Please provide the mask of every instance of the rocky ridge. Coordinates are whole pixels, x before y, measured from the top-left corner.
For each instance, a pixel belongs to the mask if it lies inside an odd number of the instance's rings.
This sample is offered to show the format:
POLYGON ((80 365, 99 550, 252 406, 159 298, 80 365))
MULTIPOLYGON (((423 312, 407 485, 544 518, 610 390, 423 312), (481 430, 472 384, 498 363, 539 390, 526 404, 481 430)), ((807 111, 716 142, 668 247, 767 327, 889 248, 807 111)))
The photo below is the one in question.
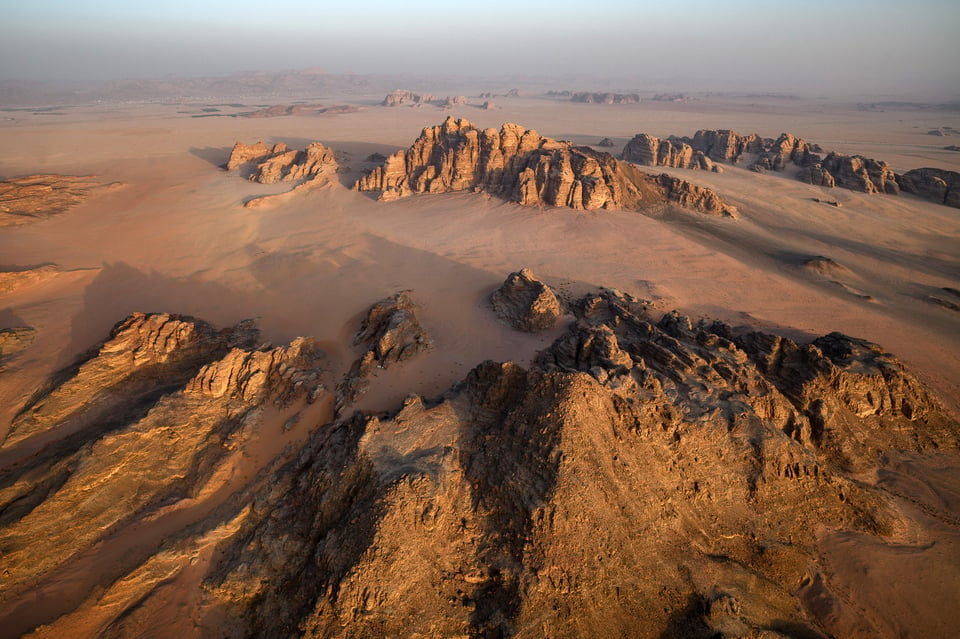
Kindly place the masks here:
POLYGON ((663 139, 641 133, 628 142, 622 153, 622 159, 644 165, 719 171, 718 163, 738 164, 750 157, 749 169, 759 172, 774 171, 780 172, 792 165, 800 168, 797 179, 811 184, 829 187, 837 186, 867 193, 897 194, 901 188, 900 179, 885 162, 856 155, 850 156, 832 152, 823 157, 821 148, 789 133, 783 133, 777 139, 763 138, 755 134, 743 135, 731 130, 699 130, 692 138, 672 136, 663 139))
POLYGON ((499 129, 480 130, 466 120, 448 117, 442 125, 426 128, 408 150, 397 151, 355 184, 354 190, 379 192, 379 199, 388 201, 418 193, 435 193, 470 190, 488 192, 527 206, 545 205, 587 210, 603 209, 648 210, 674 203, 715 215, 735 215, 735 209, 707 190, 668 176, 652 176, 618 161, 609 154, 547 138, 516 124, 506 123, 499 129))
MULTIPOLYGON (((249 321, 221 331, 191 317, 133 314, 82 362, 59 375, 16 418, 34 425, 34 436, 56 432, 73 419, 86 421, 74 441, 23 456, 0 475, 0 601, 14 610, 36 585, 113 539, 139 519, 163 526, 163 513, 187 512, 199 499, 220 493, 222 478, 271 410, 285 410, 283 419, 307 421, 305 443, 232 490, 231 497, 152 544, 140 545, 59 618, 46 618, 37 635, 133 636, 147 631, 169 604, 168 584, 197 593, 180 613, 195 631, 230 636, 637 636, 642 637, 831 636, 844 598, 817 557, 815 530, 821 525, 883 540, 907 524, 885 493, 861 478, 892 450, 957 450, 960 426, 902 364, 875 344, 835 333, 801 344, 780 336, 669 313, 655 318, 647 301, 604 288, 569 304, 576 321, 526 368, 513 363, 482 362, 440 399, 411 395, 394 414, 296 413, 311 401, 333 401, 322 382, 324 359, 311 339, 299 338, 283 347, 263 346, 249 321), (195 561, 206 562, 195 581, 183 580, 195 561)), ((374 366, 400 362, 421 350, 423 333, 403 292, 372 306, 356 334, 374 366)), ((875 636, 889 631, 865 616, 863 628, 875 636)), ((537 281, 526 270, 507 278, 537 281)), ((346 373, 343 382, 362 374, 361 366, 346 373)), ((22 449, 22 442, 7 442, 7 453, 22 449)))
POLYGON ((637 93, 625 94, 606 92, 575 92, 570 97, 570 101, 579 103, 612 105, 613 104, 632 104, 641 102, 641 98, 637 93))

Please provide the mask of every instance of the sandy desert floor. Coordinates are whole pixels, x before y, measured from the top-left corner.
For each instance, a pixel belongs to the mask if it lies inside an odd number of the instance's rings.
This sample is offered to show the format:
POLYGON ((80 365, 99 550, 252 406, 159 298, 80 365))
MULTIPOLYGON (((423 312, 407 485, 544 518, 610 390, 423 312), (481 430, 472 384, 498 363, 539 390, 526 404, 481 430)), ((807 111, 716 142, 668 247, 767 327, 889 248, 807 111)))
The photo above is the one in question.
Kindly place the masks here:
MULTIPOLYGON (((679 104, 585 105, 534 97, 497 99, 498 109, 374 106, 380 96, 370 96, 356 113, 251 119, 225 116, 245 109, 227 106, 206 118, 199 103, 96 105, 45 113, 5 112, 0 120, 0 177, 40 173, 91 174, 124 187, 95 197, 66 213, 32 224, 0 229, 0 271, 53 263, 60 269, 0 294, 0 327, 30 326, 38 330, 34 343, 0 372, 0 439, 15 412, 45 378, 106 336, 112 325, 133 311, 164 311, 195 315, 222 327, 255 317, 267 339, 281 343, 301 334, 319 338, 342 373, 355 355, 347 345, 361 313, 374 301, 409 288, 435 348, 401 368, 383 371, 360 407, 377 411, 394 410, 409 392, 437 396, 484 359, 527 361, 560 332, 526 336, 499 324, 485 309, 487 296, 511 272, 527 266, 548 283, 571 296, 602 285, 653 300, 659 309, 763 328, 802 340, 836 330, 877 342, 901 359, 960 417, 960 312, 930 302, 960 289, 960 211, 906 196, 869 195, 802 184, 787 174, 761 175, 730 166, 722 174, 668 170, 714 190, 738 207, 740 217, 731 221, 682 212, 655 218, 635 213, 529 209, 471 192, 411 198, 384 204, 349 189, 373 152, 387 153, 410 144, 422 129, 453 115, 486 127, 513 121, 551 137, 588 145, 610 136, 616 153, 636 133, 691 135, 698 129, 725 128, 772 137, 787 131, 834 151, 884 159, 898 172, 928 166, 960 171, 960 154, 942 149, 956 138, 928 136, 930 128, 960 126, 960 112, 916 109, 861 111, 849 105, 775 98, 710 98, 679 104), (331 183, 276 206, 243 208, 245 199, 286 189, 251 183, 222 169, 234 142, 261 140, 301 148, 315 139, 337 151, 343 171, 331 183), (813 256, 825 256, 840 265, 828 273, 812 272, 801 265, 813 256), (813 201, 813 197, 840 201, 842 209, 813 201)), ((858 544, 856 536, 823 532, 823 552, 854 603, 863 600, 874 610, 899 599, 905 575, 952 584, 960 583, 960 461, 908 459, 877 480, 902 495, 932 494, 953 524, 932 517, 929 529, 913 533, 911 551, 858 544), (868 588, 857 585, 865 570, 874 576, 868 588)), ((910 609, 888 608, 892 617, 936 615, 950 602, 919 599, 910 609)), ((328 98, 310 101, 341 105, 349 100, 328 98)))

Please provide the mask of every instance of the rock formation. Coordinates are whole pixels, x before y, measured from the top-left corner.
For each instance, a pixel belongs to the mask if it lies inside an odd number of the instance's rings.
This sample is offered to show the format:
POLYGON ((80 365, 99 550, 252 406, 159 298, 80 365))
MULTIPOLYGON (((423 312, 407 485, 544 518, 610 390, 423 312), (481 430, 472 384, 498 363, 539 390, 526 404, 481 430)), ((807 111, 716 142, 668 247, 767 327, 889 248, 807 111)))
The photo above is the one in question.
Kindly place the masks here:
POLYGON ((960 209, 960 173, 952 171, 933 168, 921 168, 909 171, 898 177, 898 182, 903 191, 910 193, 927 200, 960 209))
MULTIPOLYGON (((616 160, 608 154, 543 137, 536 132, 515 124, 504 124, 500 130, 493 129, 479 130, 466 120, 448 117, 442 125, 425 128, 409 150, 395 152, 383 164, 359 180, 354 188, 359 191, 379 192, 381 200, 389 201, 417 193, 435 193, 469 190, 479 190, 495 194, 524 205, 546 205, 591 210, 604 208, 632 210, 653 209, 670 201, 685 206, 684 202, 696 203, 698 198, 689 198, 689 192, 708 192, 683 181, 648 175, 616 160)), ((713 208, 704 211, 712 214, 733 215, 736 211, 713 194, 711 200, 713 208)))
POLYGON ((816 186, 845 188, 866 193, 897 194, 902 189, 933 201, 957 207, 956 197, 947 194, 955 188, 948 185, 957 184, 954 172, 937 169, 916 169, 898 177, 886 162, 857 155, 845 155, 831 152, 822 158, 822 148, 786 132, 776 139, 762 138, 755 134, 744 136, 729 130, 700 130, 692 138, 671 136, 663 139, 643 133, 638 134, 625 145, 622 154, 624 160, 642 165, 711 170, 720 170, 714 162, 738 164, 746 157, 753 158, 749 168, 757 172, 783 171, 790 165, 801 167, 796 179, 816 186))
MULTIPOLYGON (((413 392, 394 413, 340 415, 318 409, 333 400, 322 383, 325 360, 311 339, 299 338, 282 347, 262 346, 251 323, 220 331, 192 317, 135 314, 116 326, 109 339, 55 378, 20 410, 14 435, 29 423, 33 436, 74 433, 35 454, 22 448, 31 438, 6 443, 0 453, 16 456, 0 473, 0 614, 11 636, 37 629, 38 636, 135 636, 160 620, 204 635, 277 637, 456 636, 818 637, 835 635, 836 611, 846 604, 829 571, 818 561, 817 530, 824 527, 882 543, 920 525, 920 510, 894 508, 893 496, 864 479, 894 450, 956 452, 960 426, 900 363, 873 343, 834 333, 803 344, 775 335, 669 313, 657 319, 643 300, 604 289, 571 305, 577 321, 526 368, 513 363, 482 362, 445 395, 428 401, 413 392), (303 423, 304 440, 251 472, 235 465, 276 436, 254 437, 273 420, 303 423), (35 606, 36 588, 64 575, 87 581, 77 593, 60 596, 45 617, 35 606), (124 560, 98 562, 113 551, 124 560)), ((375 365, 401 361, 422 343, 408 296, 400 294, 373 306, 357 335, 375 365)), ((883 636, 875 615, 862 615, 864 633, 883 636)))
POLYGON ((121 187, 120 183, 103 184, 93 176, 73 176, 42 174, 0 180, 0 227, 27 223, 61 213, 83 202, 96 193, 121 187))
POLYGON ((368 385, 368 378, 374 371, 411 358, 430 347, 430 339, 417 318, 415 305, 409 295, 410 291, 403 291, 372 305, 353 339, 355 346, 362 345, 367 349, 355 362, 348 377, 337 389, 337 404, 338 410, 355 401, 368 385))
POLYGON ((433 96, 425 94, 420 94, 407 90, 397 89, 386 95, 381 105, 391 107, 403 105, 419 106, 430 103, 437 99, 433 96))
POLYGON ((461 95, 456 96, 447 96, 442 105, 442 107, 446 109, 450 109, 459 106, 466 105, 468 101, 466 97, 461 95))
POLYGON ((604 93, 576 92, 571 95, 570 100, 573 102, 593 104, 629 104, 642 102, 639 94, 625 94, 605 92, 604 93))
POLYGON ((615 147, 615 143, 610 138, 606 137, 597 142, 596 146, 607 148, 615 147))
POLYGON ((227 170, 235 170, 247 165, 252 165, 248 179, 265 184, 271 184, 279 182, 296 182, 334 173, 338 167, 334 152, 318 142, 310 143, 304 151, 291 150, 283 143, 278 143, 270 150, 261 142, 251 145, 245 145, 238 142, 234 147, 227 165, 227 170))
MULTIPOLYGON (((825 180, 822 185, 827 186, 831 180, 836 186, 867 193, 880 193, 895 194, 899 193, 900 188, 893 170, 883 161, 866 158, 857 155, 849 156, 838 154, 832 152, 820 163, 816 163, 811 166, 811 171, 829 175, 832 179, 825 180)), ((800 179, 805 179, 807 175, 801 174, 800 179)))
POLYGON ((248 113, 242 114, 242 117, 253 118, 259 118, 278 117, 300 115, 316 115, 350 113, 358 112, 362 108, 351 105, 342 105, 324 106, 320 104, 311 104, 300 103, 289 105, 276 105, 248 113))
POLYGON ((503 283, 491 296, 491 306, 498 317, 515 329, 527 332, 537 332, 554 327, 562 314, 560 303, 551 288, 535 277, 529 269, 523 269, 518 272, 511 273, 503 283))

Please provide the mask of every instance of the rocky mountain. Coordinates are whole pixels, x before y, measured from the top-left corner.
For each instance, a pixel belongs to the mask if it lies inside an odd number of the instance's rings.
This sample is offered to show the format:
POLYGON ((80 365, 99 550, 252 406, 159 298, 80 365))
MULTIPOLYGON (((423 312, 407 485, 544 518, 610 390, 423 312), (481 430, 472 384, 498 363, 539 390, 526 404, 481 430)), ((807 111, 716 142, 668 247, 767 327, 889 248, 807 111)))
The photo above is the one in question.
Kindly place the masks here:
MULTIPOLYGON (((115 327, 108 339, 54 378, 20 409, 4 446, 0 493, 0 619, 12 636, 35 630, 34 637, 140 636, 155 631, 230 637, 517 636, 595 637, 832 637, 845 598, 818 557, 816 530, 824 526, 881 541, 916 523, 865 477, 893 449, 956 451, 960 426, 901 363, 873 343, 834 333, 801 345, 787 338, 668 313, 656 318, 648 302, 603 288, 565 305, 568 329, 526 368, 510 362, 483 362, 440 398, 410 397, 389 414, 350 413, 350 399, 335 413, 333 388, 363 375, 365 364, 401 366, 425 344, 412 295, 399 294, 372 306, 357 331, 358 362, 338 380, 314 340, 300 337, 284 347, 262 344, 251 321, 219 330, 197 319, 167 314, 133 314, 115 327), (69 574, 84 586, 38 608, 36 593, 69 574), (263 456, 266 444, 296 423, 306 437, 294 447, 263 456)), ((548 286, 521 270, 503 284, 514 299, 554 295, 548 286)), ((885 634, 864 615, 865 634, 885 634)))
POLYGON ((750 169, 758 172, 783 171, 790 166, 800 167, 796 177, 801 181, 818 186, 845 188, 866 193, 882 193, 896 195, 902 190, 927 200, 960 208, 960 196, 953 195, 959 183, 955 172, 932 168, 915 169, 898 176, 886 162, 857 155, 846 155, 830 152, 824 158, 822 148, 786 132, 776 139, 762 138, 756 134, 744 135, 728 130, 700 130, 692 137, 677 137, 659 138, 643 133, 638 134, 625 145, 621 158, 642 165, 720 171, 719 163, 737 164, 748 160, 750 169))
POLYGON ((94 194, 122 187, 120 183, 103 184, 93 176, 75 176, 42 174, 0 180, 0 227, 23 224, 63 212, 85 201, 94 194))
POLYGON ((545 205, 589 210, 600 209, 651 210, 671 202, 715 215, 733 216, 736 210, 710 191, 666 175, 652 176, 618 161, 609 154, 547 138, 516 124, 505 124, 499 129, 480 130, 466 120, 448 117, 442 125, 426 128, 409 149, 396 152, 383 163, 358 181, 354 188, 359 191, 378 192, 380 200, 392 200, 418 193, 435 193, 470 190, 485 191, 527 206, 545 205))

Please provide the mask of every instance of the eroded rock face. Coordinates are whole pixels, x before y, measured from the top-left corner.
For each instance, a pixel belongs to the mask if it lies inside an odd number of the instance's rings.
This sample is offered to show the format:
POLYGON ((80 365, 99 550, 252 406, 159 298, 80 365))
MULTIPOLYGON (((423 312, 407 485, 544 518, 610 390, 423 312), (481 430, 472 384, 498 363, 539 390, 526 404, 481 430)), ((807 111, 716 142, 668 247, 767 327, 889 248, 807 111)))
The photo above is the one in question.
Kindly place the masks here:
POLYGON ((121 187, 120 183, 103 184, 93 176, 72 176, 43 174, 0 180, 0 227, 27 223, 61 213, 83 202, 96 193, 121 187))
POLYGON ((395 152, 384 163, 359 180, 354 188, 359 191, 380 192, 380 200, 392 200, 418 193, 435 193, 469 190, 482 190, 528 206, 546 205, 588 210, 603 209, 643 210, 655 208, 669 202, 681 203, 682 198, 671 198, 667 182, 619 162, 608 154, 543 137, 536 132, 514 124, 504 124, 500 130, 493 129, 479 130, 468 121, 449 117, 442 125, 426 128, 408 150, 395 152))
MULTIPOLYGON (((9 604, 32 603, 31 586, 69 572, 104 540, 131 542, 119 532, 136 520, 163 531, 153 543, 134 543, 78 608, 63 610, 64 617, 45 620, 47 636, 134 636, 174 606, 197 632, 232 637, 323 637, 410 636, 834 636, 832 611, 844 604, 818 560, 817 530, 824 527, 876 540, 901 540, 912 512, 891 507, 891 495, 863 480, 891 449, 957 451, 960 426, 894 357, 877 345, 833 332, 808 344, 676 313, 653 317, 651 303, 604 288, 570 305, 576 321, 526 368, 514 363, 482 362, 443 396, 429 401, 413 393, 394 414, 334 416, 332 412, 305 424, 303 440, 245 481, 233 485, 216 507, 188 518, 233 475, 230 458, 263 423, 262 415, 326 396, 320 383, 322 356, 311 339, 295 339, 289 346, 255 348, 256 332, 248 323, 222 332, 190 319, 169 315, 132 315, 81 365, 58 378, 44 397, 67 418, 90 408, 69 386, 105 389, 97 400, 117 402, 139 379, 152 380, 157 395, 111 428, 88 434, 83 442, 22 460, 0 474, 0 595, 9 604), (156 367, 191 359, 190 372, 171 376, 156 367), (174 531, 169 516, 184 517, 185 525, 174 531)), ((422 349, 422 330, 404 293, 378 303, 370 309, 356 337, 376 365, 391 365, 422 349)), ((872 614, 862 614, 864 633, 883 635, 872 614)), ((517 293, 537 282, 531 273, 515 273, 517 293)))
POLYGON ((510 274, 503 283, 491 296, 491 306, 498 317, 515 329, 527 332, 537 332, 554 327, 562 314, 561 305, 551 288, 535 277, 529 269, 522 269, 521 271, 510 274))
POLYGON ((251 165, 250 180, 266 184, 282 182, 298 182, 328 175, 336 172, 338 164, 333 151, 318 142, 311 143, 302 151, 288 149, 285 144, 279 143, 269 150, 262 142, 252 145, 243 145, 238 142, 235 146, 227 166, 228 170, 234 170, 246 165, 251 165))
POLYGON ((347 377, 337 388, 337 402, 338 410, 355 401, 368 385, 368 377, 378 368, 386 368, 396 363, 410 359, 430 346, 431 340, 417 318, 416 307, 410 296, 410 291, 402 291, 373 305, 368 311, 353 339, 355 346, 362 345, 368 349, 356 360, 347 377))
POLYGON ((898 182, 903 191, 910 193, 927 200, 960 209, 960 173, 946 170, 931 168, 912 169, 898 178, 898 182))

